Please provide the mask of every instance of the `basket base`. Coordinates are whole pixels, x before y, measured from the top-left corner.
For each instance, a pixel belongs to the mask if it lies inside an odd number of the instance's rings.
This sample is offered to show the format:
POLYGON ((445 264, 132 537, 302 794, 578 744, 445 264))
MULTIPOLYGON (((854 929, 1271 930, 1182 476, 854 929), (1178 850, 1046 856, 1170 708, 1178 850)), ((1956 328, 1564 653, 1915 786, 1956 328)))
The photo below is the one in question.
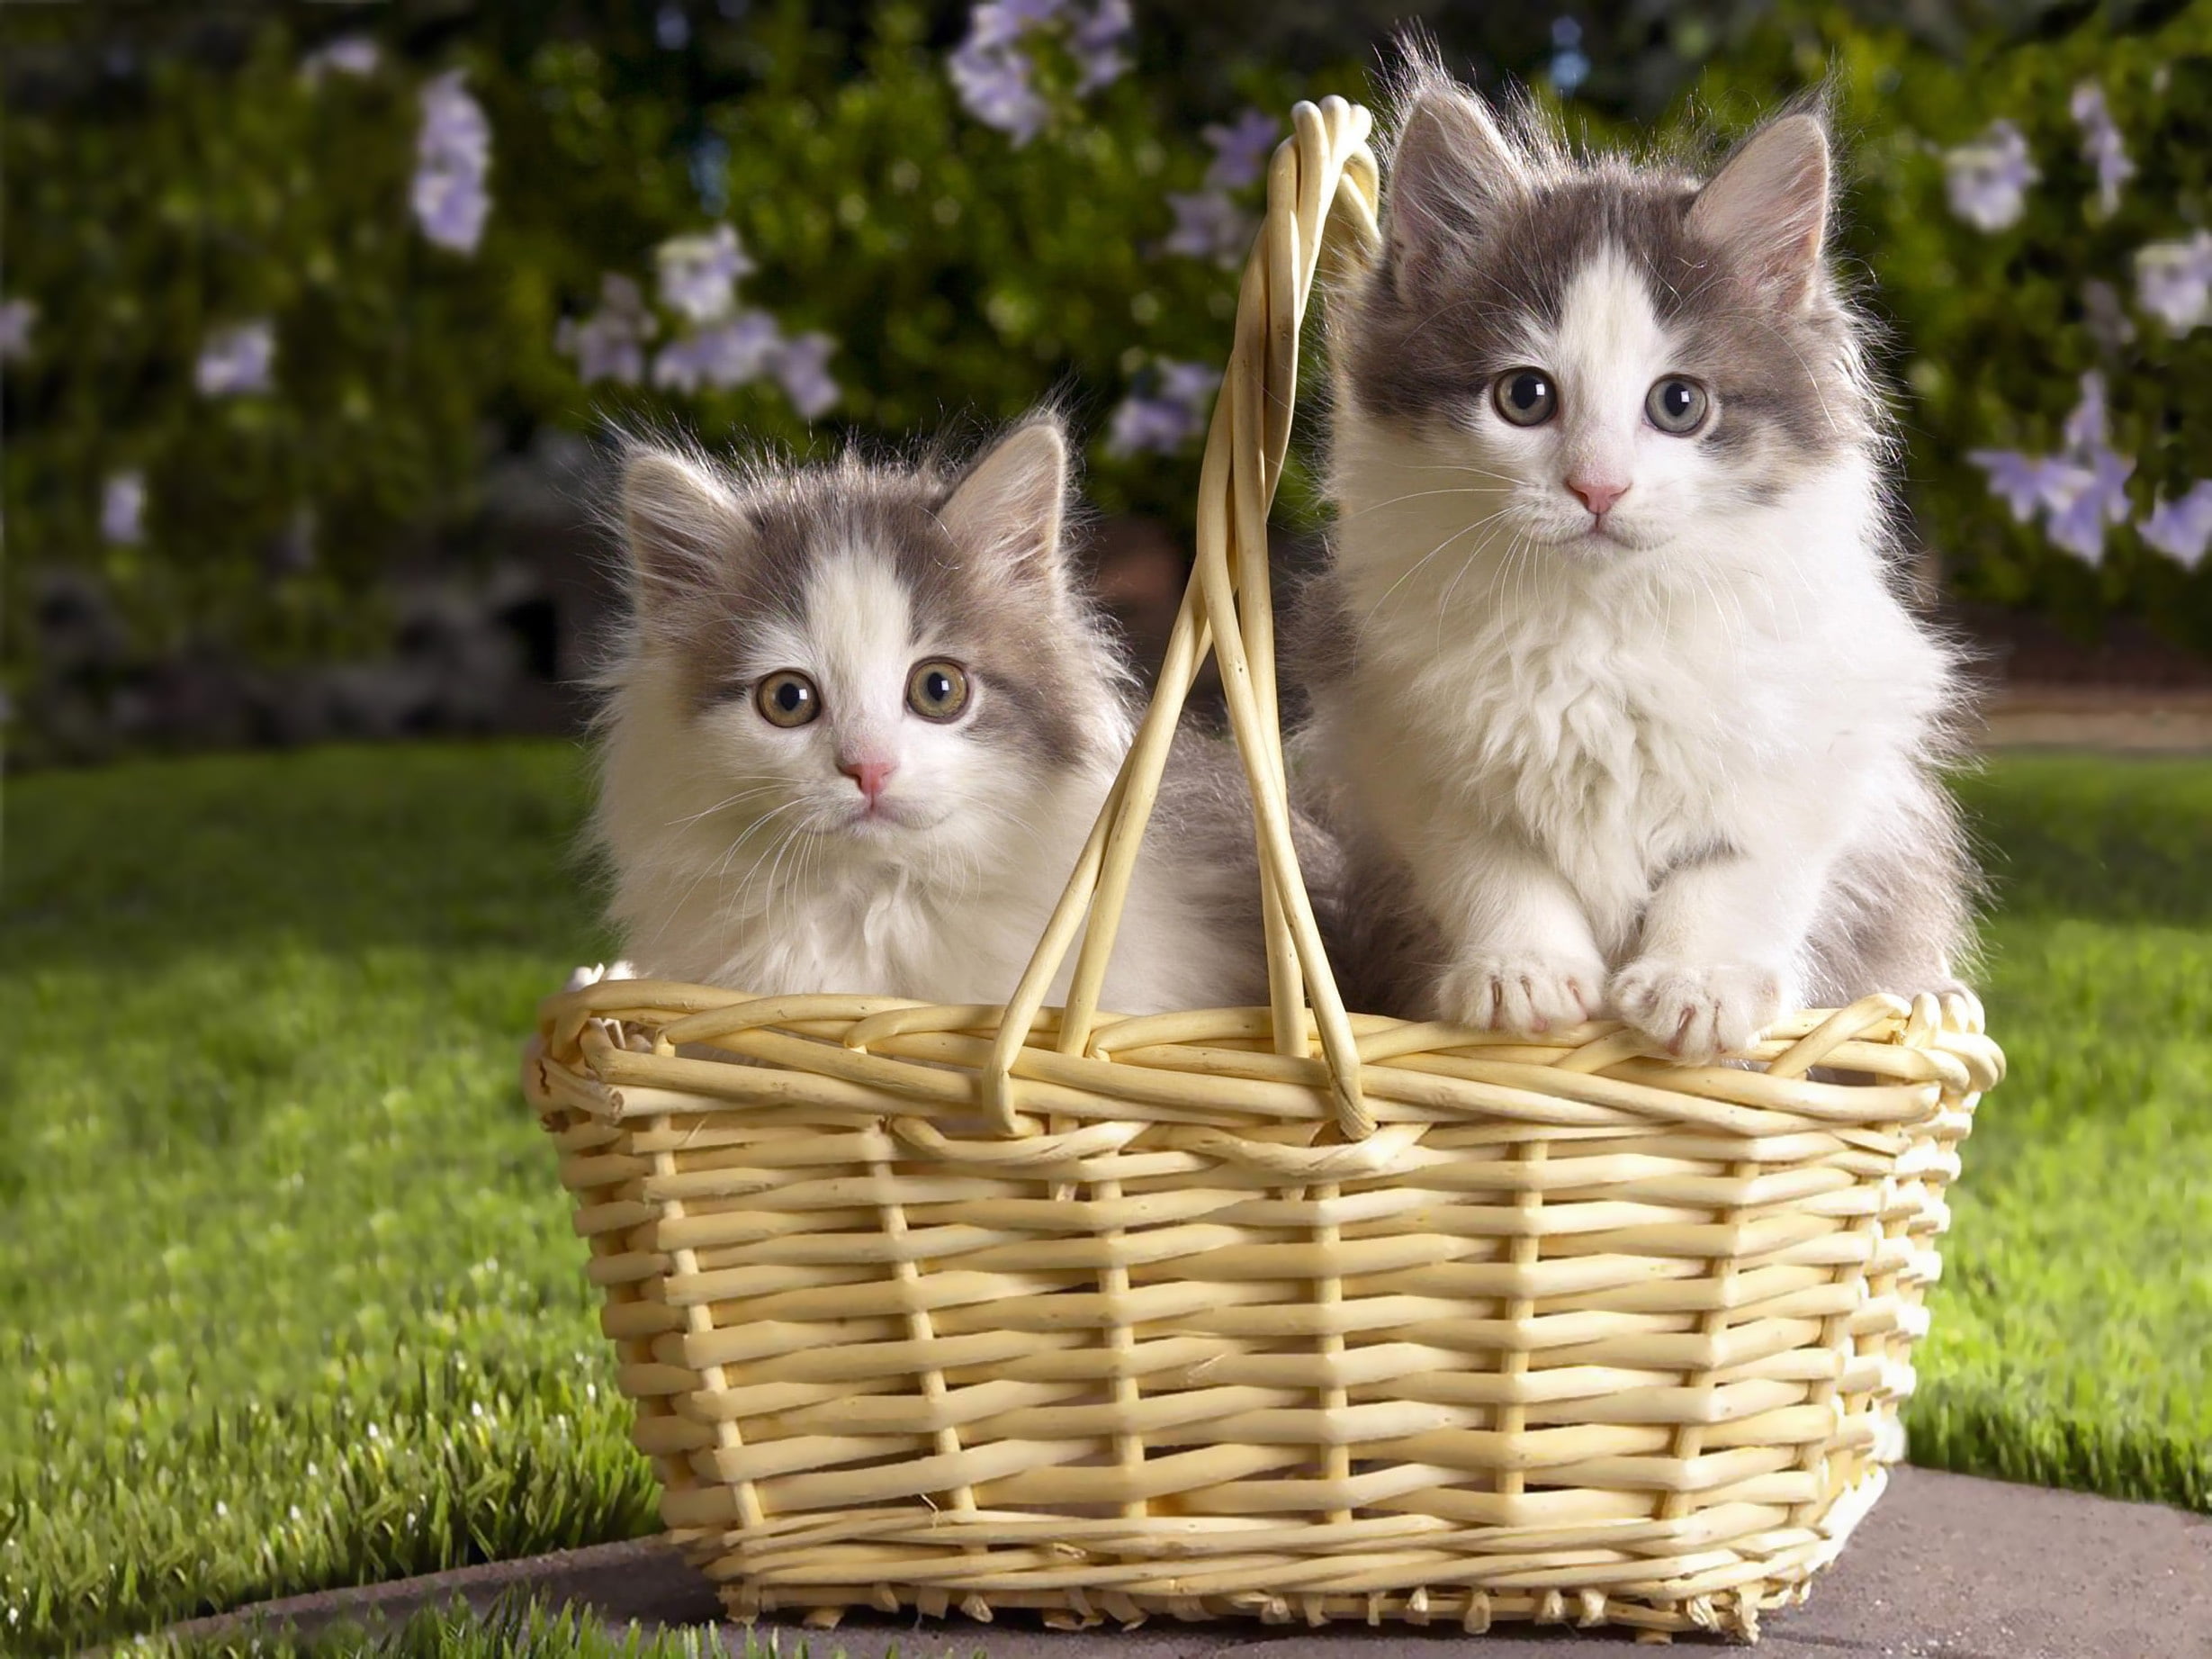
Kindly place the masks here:
POLYGON ((1047 1629, 1082 1630, 1111 1623, 1130 1628, 1155 1618, 1188 1622, 1251 1620, 1272 1626, 1320 1627, 1337 1622, 1481 1633, 1507 1624, 1634 1631, 1639 1640, 1665 1643, 1679 1633, 1714 1635, 1749 1645, 1758 1641, 1761 1615, 1799 1605, 1887 1485, 1888 1470, 1876 1464, 1836 1497, 1813 1526, 1700 1565, 1694 1577, 1658 1582, 1632 1559, 1541 1570, 1555 1584, 1467 1583, 1467 1578, 1517 1576, 1508 1562, 1474 1553, 1457 1563, 1422 1562, 1422 1570, 1460 1576, 1463 1582, 1407 1586, 1385 1551, 1238 1564, 1246 1581, 1273 1577, 1281 1588, 1211 1589, 1228 1574, 1198 1550, 1168 1560, 1061 1544, 1048 1550, 985 1546, 962 1553, 954 1539, 932 1557, 878 1556, 883 1567, 906 1574, 868 1582, 830 1583, 819 1557, 802 1576, 758 1571, 743 1532, 705 1529, 681 1539, 688 1557, 719 1585, 728 1616, 741 1622, 795 1613, 814 1627, 833 1627, 849 1611, 992 1622, 1002 1612, 1036 1613, 1047 1629), (1378 1585, 1396 1577, 1398 1585, 1349 1591, 1346 1580, 1378 1585), (1613 1579, 1613 1590, 1589 1586, 1593 1577, 1613 1579))
POLYGON ((1249 1592, 1211 1597, 1176 1597, 1110 1591, 1092 1595, 1024 1591, 959 1592, 956 1589, 873 1586, 813 1587, 773 1600, 752 1587, 725 1585, 719 1593, 731 1619, 745 1624, 778 1612, 798 1612, 808 1626, 830 1629, 856 1610, 991 1623, 1003 1611, 1035 1612, 1047 1630, 1078 1631, 1112 1624, 1128 1630, 1158 1618, 1189 1623, 1245 1620, 1267 1625, 1317 1627, 1342 1622, 1374 1627, 1388 1625, 1479 1635, 1506 1624, 1634 1631, 1640 1639, 1667 1642, 1678 1633, 1717 1635, 1749 1645, 1759 1640, 1761 1614, 1801 1605, 1809 1594, 1809 1578, 1785 1584, 1770 1582, 1664 1603, 1590 1591, 1492 1591, 1459 1587, 1371 1595, 1249 1592), (822 1605, 825 1593, 841 1599, 822 1605))

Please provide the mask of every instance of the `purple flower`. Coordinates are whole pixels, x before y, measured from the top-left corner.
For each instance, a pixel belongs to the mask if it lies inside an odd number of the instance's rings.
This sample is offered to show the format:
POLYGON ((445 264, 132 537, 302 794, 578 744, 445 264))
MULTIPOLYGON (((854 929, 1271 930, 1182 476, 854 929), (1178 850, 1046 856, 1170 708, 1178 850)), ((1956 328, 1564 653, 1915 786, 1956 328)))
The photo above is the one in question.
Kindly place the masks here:
POLYGON ((144 539, 143 516, 147 494, 144 473, 133 470, 111 474, 103 483, 99 527, 103 540, 112 545, 137 545, 144 539))
POLYGON ((2094 566, 2101 562, 2106 526, 2125 522, 2130 514, 2125 486, 2135 467, 2135 458, 2117 454, 2109 447, 2109 422, 2103 378, 2092 370, 2081 377, 2081 400, 2064 423, 2062 455, 2052 457, 2033 457, 2011 451, 1974 451, 1967 458, 1987 473, 1992 492, 2004 498, 2016 520, 2026 523, 2040 513, 2052 543, 2094 566))
POLYGON ((1130 59, 1122 49, 1134 27, 1129 0, 1097 0, 1087 13, 1069 10, 1068 49, 1078 68, 1077 94, 1085 94, 1110 84, 1128 70, 1130 59))
POLYGON ((971 8, 970 41, 988 50, 1014 44, 1030 31, 1061 21, 1067 0, 988 0, 971 8))
POLYGON ((1171 193, 1167 199, 1176 217, 1176 227, 1161 246, 1165 252, 1232 264, 1247 249, 1255 227, 1254 219, 1222 191, 1211 190, 1196 193, 1171 193))
POLYGON ((1114 410, 1106 446, 1111 455, 1126 456, 1140 453, 1173 454, 1182 449, 1196 432, 1187 409, 1134 392, 1114 410))
POLYGON ((305 55, 300 65, 300 77, 310 86, 318 85, 327 74, 334 72, 362 78, 373 74, 382 62, 382 51, 376 41, 365 35, 353 34, 337 37, 305 55))
POLYGON ((2212 230, 2199 230, 2190 240, 2149 244, 2136 254, 2138 301, 2144 309, 2160 317, 2172 333, 2184 334, 2212 319, 2212 230))
POLYGON ((690 24, 682 8, 672 1, 660 7, 655 19, 655 35, 657 43, 661 49, 672 51, 680 50, 688 44, 690 38, 690 24))
POLYGON ((1045 129, 1052 108, 1034 82, 1035 62, 1031 54, 1037 36, 1057 38, 1076 68, 1075 95, 1086 94, 1116 80, 1129 66, 1123 46, 1133 27, 1128 0, 1094 0, 1086 7, 1075 0, 988 0, 971 8, 968 32, 948 59, 948 69, 963 106, 981 122, 1010 134, 1020 146, 1045 129))
POLYGON ((1107 441, 1109 453, 1123 456, 1139 453, 1176 454, 1202 431, 1208 404, 1221 378, 1218 372, 1202 364, 1162 359, 1148 385, 1133 392, 1114 411, 1107 441))
POLYGON ((1230 124, 1210 124, 1202 129, 1202 135, 1215 152, 1203 182, 1209 190, 1227 191, 1244 188, 1259 181, 1265 175, 1281 130, 1281 122, 1255 107, 1248 107, 1230 124))
POLYGON ((729 315, 735 304, 735 282, 756 268, 742 251, 735 230, 726 223, 717 226, 712 234, 674 238, 661 243, 656 251, 661 301, 698 324, 711 322, 729 315))
POLYGON ((609 273, 603 277, 601 308, 582 321, 564 318, 556 330, 556 348, 575 357, 580 379, 588 384, 607 379, 634 384, 643 376, 643 342, 657 331, 657 322, 646 310, 639 285, 625 276, 609 273))
POLYGON ((462 253, 472 253, 481 239, 491 203, 480 180, 460 172, 425 168, 416 174, 411 191, 411 203, 424 237, 435 244, 462 253))
POLYGON ((2041 176, 2030 159, 2025 139, 2010 122, 1997 120, 1982 137, 1944 154, 1947 192, 1953 213, 1985 232, 1995 232, 2017 222, 2024 210, 2027 188, 2041 176))
MULTIPOLYGON (((949 71, 961 104, 978 121, 1012 136, 1017 145, 1024 145, 1043 130, 1049 114, 1048 105, 1031 83, 1032 67, 1027 56, 1011 44, 988 45, 980 43, 984 38, 980 22, 968 38, 948 59, 949 71)), ((976 7, 976 18, 999 8, 987 5, 976 7)))
POLYGON ((1191 410, 1194 416, 1202 416, 1222 377, 1219 370, 1203 363, 1163 359, 1159 363, 1159 392, 1162 396, 1182 404, 1191 410))
POLYGON ((827 335, 813 331, 787 340, 773 353, 770 367, 799 415, 813 421, 836 404, 841 395, 841 389, 826 370, 827 360, 836 348, 835 342, 827 335))
POLYGON ((2193 571, 2212 545, 2212 481, 2200 481, 2177 500, 2158 502, 2149 518, 2139 528, 2145 541, 2193 571))
POLYGON ((423 122, 418 135, 418 159, 423 162, 487 168, 490 158, 490 128, 482 108, 463 86, 466 71, 456 69, 433 78, 424 86, 419 97, 423 122))
POLYGON ((2045 473, 2051 464, 2039 457, 2032 457, 2012 451, 1978 450, 1969 452, 1967 459, 1988 473, 1991 492, 2005 499, 2016 522, 2028 522, 2045 500, 2045 473))
POLYGON ((2109 430, 2103 375, 2092 370, 2080 377, 2081 400, 2064 420, 2061 435, 2067 454, 2081 457, 2090 457, 2104 450, 2109 430))
POLYGON ((2071 113, 2084 132, 2082 157, 2095 167, 2099 181, 2099 215, 2109 216, 2118 206, 2122 186, 2138 170, 2126 151, 2124 140, 2109 113, 2104 93, 2094 82, 2083 81, 2073 89, 2070 104, 2071 113))
POLYGON ((653 358, 652 383, 692 394, 705 385, 725 389, 749 383, 762 374, 783 343, 775 318, 763 311, 748 311, 667 344, 653 358))
POLYGON ((195 383, 202 396, 215 397, 266 392, 271 388, 275 346, 273 323, 264 318, 216 331, 204 340, 195 365, 195 383))
POLYGON ((22 298, 13 298, 0 302, 0 362, 27 357, 31 351, 31 335, 38 316, 38 307, 34 302, 22 298))
POLYGON ((2046 465, 2045 498, 2049 513, 2046 529, 2054 544, 2093 566, 2101 563, 2106 525, 2127 522, 2130 507, 2123 486, 2136 466, 2134 459, 2100 449, 2090 455, 2088 466, 2059 462, 2046 465))
POLYGON ((464 72, 455 69, 425 85, 420 96, 422 117, 417 142, 418 165, 409 193, 413 210, 425 237, 435 244, 463 253, 472 253, 480 241, 490 205, 485 185, 489 175, 490 128, 482 108, 463 86, 464 72))

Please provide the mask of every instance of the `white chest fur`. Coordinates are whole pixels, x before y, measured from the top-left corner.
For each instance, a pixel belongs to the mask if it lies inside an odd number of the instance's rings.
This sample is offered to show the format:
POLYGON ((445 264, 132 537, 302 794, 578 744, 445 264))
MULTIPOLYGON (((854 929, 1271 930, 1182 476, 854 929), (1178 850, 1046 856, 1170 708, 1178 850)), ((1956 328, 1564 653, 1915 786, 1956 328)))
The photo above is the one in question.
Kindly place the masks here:
POLYGON ((1649 555, 1596 569, 1508 536, 1468 536, 1483 510, 1462 491, 1435 491, 1436 468, 1420 455, 1346 439, 1352 467, 1335 555, 1356 660, 1348 681, 1317 697, 1317 735, 1335 771, 1355 788, 1368 832, 1404 855, 1477 827, 1505 829, 1527 842, 1574 889, 1603 948, 1624 945, 1658 877, 1677 861, 1736 841, 1778 795, 1816 787, 1828 755, 1841 776, 1854 753, 1893 742, 1939 698, 1940 667, 1883 589, 1868 546, 1868 497, 1854 479, 1841 479, 1804 499, 1685 533, 1715 538, 1691 559, 1649 555))

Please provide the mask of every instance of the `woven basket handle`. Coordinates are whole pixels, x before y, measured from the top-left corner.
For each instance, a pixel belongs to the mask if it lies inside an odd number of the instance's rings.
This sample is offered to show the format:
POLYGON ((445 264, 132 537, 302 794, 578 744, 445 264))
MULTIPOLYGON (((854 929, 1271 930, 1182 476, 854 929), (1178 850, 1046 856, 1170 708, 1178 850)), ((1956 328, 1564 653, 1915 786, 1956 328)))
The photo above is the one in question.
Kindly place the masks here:
POLYGON ((1210 423, 1200 480, 1195 566, 1167 645, 1152 702, 1069 881, 1003 1020, 982 1083, 984 1105, 1003 1133, 1015 1132, 1020 1084, 1013 1070, 1048 989, 1078 934, 1083 940, 1056 1046, 1066 1054, 1086 1052, 1097 1022, 1098 999, 1144 831, 1156 798, 1181 712, 1209 648, 1216 656, 1255 814, 1275 1050, 1305 1059, 1317 1028, 1322 1051, 1314 1081, 1328 1085, 1342 1132, 1356 1140, 1372 1132, 1354 1036, 1324 950, 1293 847, 1278 709, 1266 524, 1290 439, 1303 317, 1324 248, 1362 261, 1376 245, 1377 167, 1366 142, 1372 121, 1365 109, 1332 96, 1292 110, 1293 134, 1278 148, 1269 170, 1267 214, 1244 273, 1233 348, 1210 423))

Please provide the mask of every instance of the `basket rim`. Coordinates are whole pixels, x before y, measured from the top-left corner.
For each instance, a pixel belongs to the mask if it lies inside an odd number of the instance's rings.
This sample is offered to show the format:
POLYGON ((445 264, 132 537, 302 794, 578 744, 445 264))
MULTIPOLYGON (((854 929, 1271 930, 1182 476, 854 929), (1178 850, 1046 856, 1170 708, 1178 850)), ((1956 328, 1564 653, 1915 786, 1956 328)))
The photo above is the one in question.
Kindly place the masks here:
MULTIPOLYGON (((1535 1040, 1376 1014, 1353 1014, 1377 1125, 1525 1124, 1534 1135, 1637 1121, 1740 1138, 1909 1131, 2002 1080, 2003 1051, 1980 1030, 1979 1009, 1876 993, 1840 1010, 1805 1010, 1777 1023, 1739 1062, 1686 1066, 1655 1053, 1650 1041, 1616 1021, 1592 1022, 1535 1040), (1866 1082, 1813 1077, 1816 1068, 1848 1071, 1866 1082)), ((843 994, 769 996, 673 981, 605 978, 544 999, 525 1074, 531 1093, 605 1119, 723 1110, 794 1094, 783 1078, 816 1078, 814 1103, 879 1116, 974 1117, 979 1077, 993 1042, 1007 1035, 1002 1007, 843 994), (554 1091, 547 1068, 565 1072, 571 1086, 554 1091)), ((1335 1115, 1325 1059, 1304 1056, 1272 1052, 1272 1009, 1244 1007, 1126 1017, 1099 1015, 1080 1051, 1061 1049, 1062 1010, 1040 1010, 1020 1038, 1011 1075, 1026 1098, 1011 1140, 1041 1133, 1041 1119, 1155 1121, 1194 1125, 1324 1123, 1335 1115)))

